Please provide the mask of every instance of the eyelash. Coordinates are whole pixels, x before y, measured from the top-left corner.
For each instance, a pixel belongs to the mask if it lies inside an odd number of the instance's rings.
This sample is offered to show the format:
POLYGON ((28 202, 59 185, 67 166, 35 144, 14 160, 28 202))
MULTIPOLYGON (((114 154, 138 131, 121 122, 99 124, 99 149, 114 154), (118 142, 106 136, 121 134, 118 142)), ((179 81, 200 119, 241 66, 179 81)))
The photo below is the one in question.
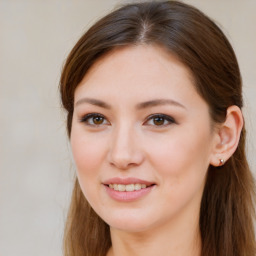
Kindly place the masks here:
POLYGON ((80 119, 80 122, 87 124, 85 125, 94 126, 100 126, 106 124, 104 123, 105 121, 109 123, 105 117, 104 115, 97 113, 90 113, 88 114, 87 114, 80 119), (94 118, 99 118, 103 119, 103 123, 98 124, 94 123, 94 118))
MULTIPOLYGON (((145 125, 145 124, 147 125, 159 127, 164 127, 176 123, 175 119, 168 115, 162 114, 152 114, 146 118, 146 121, 142 124, 145 125), (155 119, 160 119, 157 121, 164 122, 159 124, 158 125, 154 123, 150 124, 149 122, 151 121, 153 122, 157 120, 155 119)), ((108 120, 106 119, 104 115, 97 113, 91 113, 87 114, 80 119, 80 122, 84 123, 87 125, 91 126, 95 126, 97 127, 103 125, 108 125, 110 124, 108 120), (101 118, 99 119, 103 122, 98 124, 94 122, 94 118, 95 120, 97 118, 101 118)))
POLYGON ((174 124, 176 123, 175 119, 168 115, 162 114, 153 114, 149 116, 144 123, 144 124, 149 123, 149 121, 155 122, 153 121, 156 120, 158 118, 165 123, 161 124, 158 125, 154 123, 152 124, 148 124, 151 126, 155 126, 164 127, 169 125, 174 124))

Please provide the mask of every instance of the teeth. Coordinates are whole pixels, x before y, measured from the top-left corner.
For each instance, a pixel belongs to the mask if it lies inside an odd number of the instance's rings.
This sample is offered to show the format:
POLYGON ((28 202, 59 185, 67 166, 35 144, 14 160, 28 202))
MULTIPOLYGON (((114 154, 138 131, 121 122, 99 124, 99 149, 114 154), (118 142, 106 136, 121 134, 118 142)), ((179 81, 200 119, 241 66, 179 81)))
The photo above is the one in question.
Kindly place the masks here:
POLYGON ((118 187, 118 191, 125 191, 126 189, 126 185, 120 184, 118 184, 117 187, 118 187))
POLYGON ((141 184, 135 184, 134 187, 135 190, 140 190, 142 188, 141 184))
POLYGON ((134 191, 134 184, 128 184, 130 185, 126 185, 125 188, 126 191, 134 191))
POLYGON ((123 192, 126 191, 130 192, 133 191, 143 189, 147 187, 146 184, 126 184, 128 185, 120 184, 109 184, 109 187, 117 191, 123 192))

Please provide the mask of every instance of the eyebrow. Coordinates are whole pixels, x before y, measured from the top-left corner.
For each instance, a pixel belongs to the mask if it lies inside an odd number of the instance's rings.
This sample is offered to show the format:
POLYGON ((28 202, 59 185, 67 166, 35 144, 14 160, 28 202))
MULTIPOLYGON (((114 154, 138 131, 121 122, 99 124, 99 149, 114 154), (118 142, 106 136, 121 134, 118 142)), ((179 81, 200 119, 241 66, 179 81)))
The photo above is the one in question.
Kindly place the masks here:
POLYGON ((171 105, 180 107, 186 109, 186 107, 180 103, 171 99, 155 99, 157 100, 152 100, 137 104, 136 107, 138 109, 142 109, 156 106, 163 105, 171 105))
POLYGON ((83 98, 79 100, 75 103, 75 106, 77 106, 84 103, 87 103, 97 106, 108 109, 111 109, 111 106, 103 101, 91 98, 83 98))
MULTIPOLYGON (((140 109, 139 110, 151 107, 153 107, 161 105, 171 105, 179 107, 186 109, 186 107, 180 103, 171 99, 155 99, 157 100, 152 100, 140 103, 136 105, 136 109, 140 109)), ((82 98, 75 103, 75 106, 77 106, 84 103, 88 103, 102 108, 111 109, 111 105, 103 101, 97 99, 89 98, 82 98)))

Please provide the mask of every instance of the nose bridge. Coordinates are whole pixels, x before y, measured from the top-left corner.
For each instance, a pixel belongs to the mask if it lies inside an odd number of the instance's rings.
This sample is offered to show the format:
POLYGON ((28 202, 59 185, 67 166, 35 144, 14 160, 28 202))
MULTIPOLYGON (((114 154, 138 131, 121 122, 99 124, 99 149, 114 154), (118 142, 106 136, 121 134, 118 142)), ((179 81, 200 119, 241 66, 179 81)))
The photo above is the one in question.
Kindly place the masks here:
POLYGON ((120 123, 120 124, 116 126, 113 130, 109 151, 109 157, 110 163, 121 169, 125 169, 131 167, 129 166, 139 165, 143 159, 143 155, 138 143, 138 138, 137 136, 135 127, 126 123, 120 123))

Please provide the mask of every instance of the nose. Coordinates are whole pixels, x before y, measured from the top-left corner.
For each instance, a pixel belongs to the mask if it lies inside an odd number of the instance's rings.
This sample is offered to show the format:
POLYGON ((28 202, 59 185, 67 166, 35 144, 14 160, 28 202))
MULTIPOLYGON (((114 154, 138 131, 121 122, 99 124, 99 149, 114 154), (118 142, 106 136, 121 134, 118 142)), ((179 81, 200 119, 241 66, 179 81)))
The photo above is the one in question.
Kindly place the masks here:
POLYGON ((121 127, 114 130, 112 135, 111 140, 109 147, 108 157, 109 163, 117 168, 122 170, 126 170, 132 167, 138 166, 143 162, 144 158, 143 150, 142 149, 138 137, 136 133, 133 129, 126 127, 121 127))

